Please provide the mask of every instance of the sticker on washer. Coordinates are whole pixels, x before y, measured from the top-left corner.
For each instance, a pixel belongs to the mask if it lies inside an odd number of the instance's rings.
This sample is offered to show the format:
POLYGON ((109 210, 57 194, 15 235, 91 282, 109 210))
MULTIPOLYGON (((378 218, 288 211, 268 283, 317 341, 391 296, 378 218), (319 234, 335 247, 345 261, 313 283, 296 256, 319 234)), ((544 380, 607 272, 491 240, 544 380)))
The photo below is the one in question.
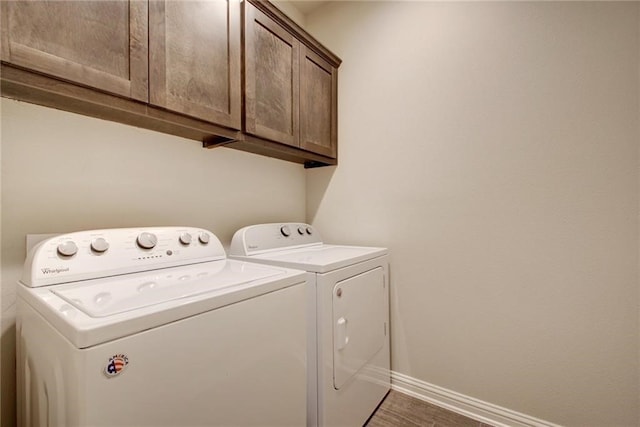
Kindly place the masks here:
POLYGON ((129 361, 127 356, 123 354, 117 354, 111 357, 110 357, 108 362, 105 367, 104 372, 107 377, 114 377, 120 374, 125 368, 128 365, 129 361))

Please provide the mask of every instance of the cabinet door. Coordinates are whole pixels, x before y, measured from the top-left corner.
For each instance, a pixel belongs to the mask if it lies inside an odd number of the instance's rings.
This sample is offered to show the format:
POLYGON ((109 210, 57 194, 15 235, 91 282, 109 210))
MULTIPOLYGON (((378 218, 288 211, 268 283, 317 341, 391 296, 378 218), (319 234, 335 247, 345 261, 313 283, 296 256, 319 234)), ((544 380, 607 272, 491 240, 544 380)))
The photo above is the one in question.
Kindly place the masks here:
POLYGON ((245 131, 250 134, 296 147, 299 147, 299 53, 300 43, 293 36, 274 21, 245 1, 245 131))
POLYGON ((240 30, 240 0, 222 1, 218 0, 198 1, 152 0, 150 4, 149 28, 150 62, 150 103, 177 112, 228 127, 240 129, 241 123, 240 30))
POLYGON ((2 14, 2 60, 17 66, 122 96, 146 102, 148 98, 148 5, 146 0, 116 1, 97 0, 93 1, 2 1, 0 10, 2 14))
POLYGON ((301 50, 300 81, 300 148, 334 158, 336 157, 337 137, 337 69, 333 67, 326 61, 302 45, 301 50))

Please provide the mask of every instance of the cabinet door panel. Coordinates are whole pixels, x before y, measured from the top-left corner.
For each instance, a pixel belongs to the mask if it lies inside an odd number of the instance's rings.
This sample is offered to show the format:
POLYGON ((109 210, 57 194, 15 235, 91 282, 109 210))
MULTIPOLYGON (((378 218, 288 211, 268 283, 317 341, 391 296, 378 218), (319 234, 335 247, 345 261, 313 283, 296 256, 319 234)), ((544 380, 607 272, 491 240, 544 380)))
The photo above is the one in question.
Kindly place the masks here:
POLYGON ((170 110, 240 130, 241 120, 240 37, 240 0, 218 1, 196 1, 152 0, 150 4, 150 103, 170 110))
POLYGON ((337 133, 337 70, 313 52, 303 46, 301 50, 300 83, 300 148, 334 158, 336 157, 337 133))
POLYGON ((2 60, 14 65, 108 92, 142 101, 148 101, 148 3, 140 0, 122 1, 1 1, 2 23, 2 60))
POLYGON ((299 143, 299 52, 300 44, 292 35, 247 2, 245 8, 245 123, 247 133, 297 147, 299 143))

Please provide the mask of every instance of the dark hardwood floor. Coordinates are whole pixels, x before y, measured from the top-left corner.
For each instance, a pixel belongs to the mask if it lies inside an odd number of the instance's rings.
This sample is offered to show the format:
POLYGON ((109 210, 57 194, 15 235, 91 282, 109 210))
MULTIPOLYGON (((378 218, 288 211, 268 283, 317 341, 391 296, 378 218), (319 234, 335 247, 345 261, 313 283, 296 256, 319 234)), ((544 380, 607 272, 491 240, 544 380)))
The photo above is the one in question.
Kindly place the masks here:
POLYGON ((475 420, 428 403, 396 391, 391 390, 385 399, 367 423, 366 427, 409 427, 413 426, 428 427, 492 427, 489 425, 475 420))

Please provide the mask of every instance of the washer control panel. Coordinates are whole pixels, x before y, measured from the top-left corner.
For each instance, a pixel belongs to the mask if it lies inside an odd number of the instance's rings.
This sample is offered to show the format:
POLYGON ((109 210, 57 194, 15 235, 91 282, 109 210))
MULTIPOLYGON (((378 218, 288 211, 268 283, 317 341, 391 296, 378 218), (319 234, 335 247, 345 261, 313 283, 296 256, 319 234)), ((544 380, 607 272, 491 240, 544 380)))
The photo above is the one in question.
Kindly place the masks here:
POLYGON ((216 260, 226 258, 225 252, 220 242, 214 234, 204 229, 189 227, 154 227, 147 228, 109 229, 84 231, 60 235, 44 241, 32 249, 26 260, 21 281, 27 286, 33 287, 106 277, 116 275, 216 260))
POLYGON ((272 223, 270 224, 262 224, 245 227, 237 231, 233 237, 230 250, 230 254, 238 256, 242 256, 253 255, 267 251, 322 244, 321 237, 311 225, 302 223, 272 223))

